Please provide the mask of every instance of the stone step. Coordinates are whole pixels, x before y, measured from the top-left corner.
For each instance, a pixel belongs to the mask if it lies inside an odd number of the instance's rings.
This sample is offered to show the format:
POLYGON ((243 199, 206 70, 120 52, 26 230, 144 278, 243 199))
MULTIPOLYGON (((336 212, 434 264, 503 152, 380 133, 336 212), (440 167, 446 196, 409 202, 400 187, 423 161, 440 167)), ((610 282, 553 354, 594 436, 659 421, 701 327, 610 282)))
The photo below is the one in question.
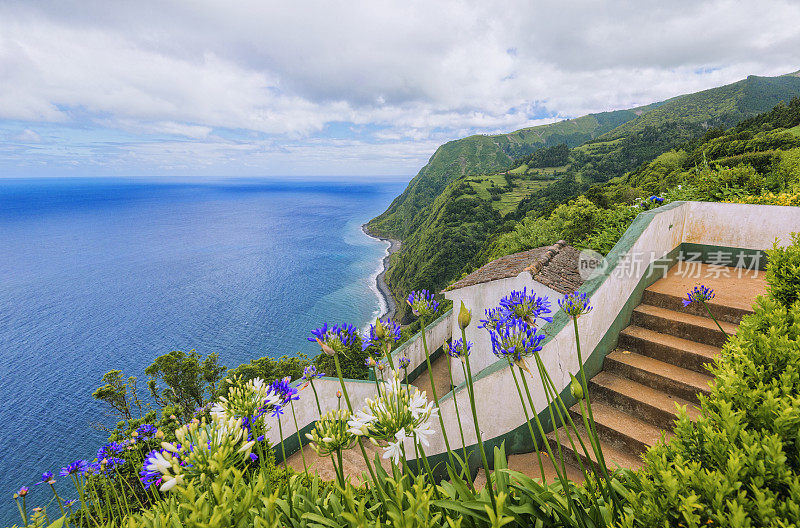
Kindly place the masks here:
POLYGON ((709 384, 713 381, 713 377, 690 370, 646 356, 623 350, 617 349, 605 357, 604 371, 610 372, 679 398, 692 402, 699 403, 697 395, 701 393, 707 394, 711 391, 709 384))
POLYGON ((590 395, 597 395, 602 401, 653 425, 666 430, 672 430, 677 411, 676 404, 680 406, 686 406, 689 416, 693 419, 699 414, 699 409, 691 402, 665 393, 632 380, 624 378, 610 372, 602 371, 589 381, 590 395))
MULTIPOLYGON (((697 303, 693 303, 687 306, 682 305, 687 292, 677 293, 653 290, 652 287, 645 290, 642 299, 642 304, 646 304, 693 315, 704 317, 708 317, 708 313, 704 307, 697 303)), ((708 303, 708 307, 711 312, 718 320, 727 322, 738 325, 744 316, 753 313, 752 309, 732 305, 717 301, 717 299, 713 299, 708 303)))
MULTIPOLYGON (((588 434, 583 425, 576 424, 576 430, 568 430, 572 440, 571 443, 564 428, 558 429, 558 436, 554 430, 546 435, 554 456, 559 457, 558 449, 560 448, 567 463, 577 465, 579 460, 587 467, 590 463, 597 468, 597 459, 591 447, 588 434), (588 452, 588 459, 576 436, 576 431, 582 440, 588 452)), ((638 469, 643 465, 643 461, 639 455, 628 450, 619 449, 601 437, 599 439, 600 447, 608 469, 614 469, 618 466, 623 468, 638 469)))
POLYGON ((707 373, 707 365, 713 362, 719 354, 720 348, 665 334, 637 326, 631 325, 622 330, 619 337, 619 347, 691 370, 702 373, 707 373))
MULTIPOLYGON (((689 314, 650 305, 639 305, 633 311, 632 324, 662 333, 706 344, 721 347, 727 338, 719 329, 712 319, 689 314)), ((728 335, 734 335, 738 326, 721 320, 720 325, 728 335)))
MULTIPOLYGON (((598 399, 592 398, 592 413, 594 418, 595 426, 599 436, 610 443, 616 448, 634 453, 641 453, 661 440, 663 433, 668 439, 673 433, 665 431, 630 414, 624 412, 598 399)), ((569 410, 575 424, 582 423, 580 407, 577 403, 569 410)))

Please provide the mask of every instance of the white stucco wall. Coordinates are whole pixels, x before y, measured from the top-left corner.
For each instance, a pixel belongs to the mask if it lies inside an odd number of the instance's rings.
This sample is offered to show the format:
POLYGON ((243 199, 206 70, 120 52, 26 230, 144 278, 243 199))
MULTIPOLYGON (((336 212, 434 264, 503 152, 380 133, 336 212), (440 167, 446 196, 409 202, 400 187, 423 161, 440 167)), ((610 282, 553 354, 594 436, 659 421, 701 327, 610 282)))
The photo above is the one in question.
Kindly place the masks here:
MULTIPOLYGON (((453 311, 450 310, 426 327, 426 338, 429 354, 431 354, 450 340, 452 329, 453 311)), ((408 368, 409 376, 411 379, 411 372, 420 365, 426 362, 426 358, 421 333, 418 333, 393 351, 392 356, 396 366, 399 358, 404 355, 409 358, 410 364, 408 368)))

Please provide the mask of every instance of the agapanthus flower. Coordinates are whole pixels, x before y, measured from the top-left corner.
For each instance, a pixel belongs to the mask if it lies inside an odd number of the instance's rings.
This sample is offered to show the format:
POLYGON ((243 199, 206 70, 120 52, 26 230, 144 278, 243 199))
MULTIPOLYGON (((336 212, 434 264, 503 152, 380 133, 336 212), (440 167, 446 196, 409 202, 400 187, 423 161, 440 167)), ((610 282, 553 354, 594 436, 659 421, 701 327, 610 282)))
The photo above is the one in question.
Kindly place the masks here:
POLYGON ((588 313, 594 308, 589 304, 590 300, 587 294, 576 291, 566 295, 558 301, 560 308, 571 317, 578 317, 588 313))
POLYGON ((166 451, 164 448, 150 451, 145 458, 142 470, 140 472, 140 479, 145 488, 148 489, 153 485, 159 486, 161 484, 163 475, 159 468, 168 469, 171 465, 166 460, 163 455, 166 451))
POLYGON ((376 320, 375 324, 371 324, 369 329, 362 341, 362 349, 365 350, 371 346, 375 346, 381 349, 399 340, 401 336, 401 325, 389 317, 376 320))
POLYGON ((88 465, 94 474, 108 474, 113 473, 115 469, 120 468, 126 463, 125 459, 113 457, 100 459, 94 463, 88 465))
POLYGON ((44 483, 50 483, 53 481, 54 475, 52 471, 45 471, 41 476, 41 480, 34 485, 38 485, 44 483))
POLYGON ((301 379, 304 382, 308 382, 314 379, 324 377, 325 373, 317 371, 317 368, 313 365, 309 365, 304 368, 303 375, 301 379))
POLYGON ((291 385, 291 378, 288 376, 283 378, 274 380, 270 387, 270 391, 278 398, 278 403, 280 406, 284 406, 295 400, 299 400, 298 389, 291 385))
POLYGON ((702 285, 694 287, 691 291, 687 292, 687 298, 683 300, 684 308, 694 302, 699 303, 704 303, 714 298, 715 296, 714 290, 702 285))
POLYGON ((60 476, 65 477, 84 472, 88 466, 88 462, 86 460, 80 459, 71 463, 65 467, 61 468, 60 472, 60 476))
POLYGON ((18 490, 19 491, 15 494, 20 497, 24 497, 28 494, 29 488, 25 486, 23 486, 18 490))
POLYGON ((502 307, 495 307, 497 308, 485 309, 485 319, 481 319, 478 328, 483 328, 489 331, 491 331, 495 329, 503 323, 507 316, 506 310, 502 307))
POLYGON ((653 195, 648 198, 648 199, 651 203, 652 202, 659 204, 663 203, 664 199, 663 197, 655 196, 657 195, 653 195))
POLYGON ((230 385, 226 396, 220 397, 210 410, 211 418, 216 417, 223 419, 232 418, 242 419, 242 425, 249 434, 253 426, 258 422, 262 415, 271 410, 273 406, 280 404, 282 395, 273 391, 272 385, 266 383, 260 378, 255 378, 243 383, 238 376, 229 381, 230 385))
POLYGON ((349 431, 348 421, 351 417, 350 411, 343 409, 338 409, 332 410, 323 415, 316 423, 314 429, 306 436, 311 442, 311 448, 320 456, 327 456, 334 452, 346 450, 352 448, 355 444, 358 437, 349 431))
POLYGON ((161 442, 162 450, 150 452, 143 469, 152 472, 161 473, 160 491, 166 491, 191 479, 215 477, 224 468, 242 466, 246 463, 256 441, 250 439, 242 425, 242 420, 214 415, 210 422, 205 419, 185 425, 175 431, 176 443, 161 442))
POLYGON ((411 360, 407 357, 403 356, 398 359, 398 362, 399 368, 403 368, 403 369, 407 368, 410 364, 411 360))
POLYGON ((97 459, 100 460, 111 457, 121 454, 124 450, 123 446, 116 442, 110 442, 100 447, 97 452, 97 459))
POLYGON ((418 429, 425 435, 429 434, 430 426, 427 422, 438 415, 438 410, 432 402, 428 402, 425 393, 415 388, 412 395, 408 386, 402 384, 397 371, 391 371, 389 379, 383 382, 379 395, 375 400, 367 399, 362 410, 357 411, 348 422, 349 432, 358 436, 367 436, 372 441, 385 448, 384 457, 396 460, 395 453, 405 438, 412 438, 418 429))
POLYGON ((142 440, 146 440, 151 438, 155 435, 157 431, 157 427, 151 424, 141 424, 136 430, 137 436, 142 440))
POLYGON ((367 368, 373 368, 375 367, 377 363, 374 357, 368 357, 365 359, 365 363, 364 363, 367 368))
POLYGON ((450 342, 447 352, 450 356, 454 358, 463 358, 469 355, 472 347, 472 342, 467 341, 465 345, 462 339, 455 339, 450 342))
POLYGON ((533 325, 537 319, 541 319, 547 322, 552 322, 552 318, 547 316, 551 312, 550 301, 548 297, 539 296, 532 292, 528 295, 526 286, 522 291, 514 290, 500 300, 500 307, 505 311, 506 315, 526 320, 533 325))
POLYGON ((399 430, 394 435, 396 442, 389 442, 385 449, 382 458, 387 459, 391 458, 395 464, 398 464, 402 453, 402 445, 407 436, 404 427, 399 430))
POLYGON ((355 343, 357 335, 355 327, 348 324, 334 325, 329 328, 326 322, 322 327, 312 331, 313 338, 308 338, 309 341, 319 343, 325 353, 331 355, 338 353, 345 353, 349 347, 355 343))
POLYGON ((521 319, 509 318, 494 330, 490 331, 493 353, 498 357, 508 359, 515 362, 520 362, 524 358, 532 355, 542 349, 541 342, 545 336, 532 325, 521 319))
POLYGON ((438 302, 434 300, 433 294, 427 290, 413 291, 407 298, 407 303, 411 308, 414 315, 418 317, 429 317, 438 313, 440 306, 438 302))

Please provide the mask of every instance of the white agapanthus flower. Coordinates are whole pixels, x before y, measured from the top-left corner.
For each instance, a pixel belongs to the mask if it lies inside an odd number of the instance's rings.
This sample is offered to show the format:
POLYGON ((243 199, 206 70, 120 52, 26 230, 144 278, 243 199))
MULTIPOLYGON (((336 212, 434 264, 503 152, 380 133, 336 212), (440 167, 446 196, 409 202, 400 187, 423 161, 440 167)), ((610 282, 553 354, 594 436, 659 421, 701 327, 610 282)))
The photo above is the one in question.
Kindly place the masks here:
POLYGON ((391 458, 395 464, 398 464, 402 453, 402 445, 407 437, 404 428, 401 428, 395 435, 396 442, 389 442, 388 444, 384 449, 383 459, 387 459, 391 458))
POLYGON ((146 471, 161 475, 162 483, 158 489, 167 491, 189 480, 195 479, 203 475, 210 476, 219 474, 224 469, 240 465, 247 461, 256 440, 249 440, 241 419, 223 417, 216 413, 208 423, 205 419, 187 424, 175 431, 177 443, 161 442, 162 451, 152 451, 147 457, 143 466, 146 471))
POLYGON ((259 417, 276 405, 280 404, 280 395, 270 390, 271 386, 260 378, 255 378, 243 383, 238 377, 230 381, 231 385, 226 396, 220 397, 210 410, 211 415, 224 419, 231 418, 244 418, 259 417))
POLYGON ((428 438, 436 432, 430 427, 429 419, 438 416, 438 410, 433 403, 428 401, 425 393, 401 383, 400 374, 396 371, 392 371, 383 385, 379 395, 375 400, 367 399, 364 408, 358 411, 348 423, 349 430, 352 434, 369 437, 372 442, 384 447, 384 458, 390 458, 397 464, 401 455, 403 442, 407 439, 417 438, 424 445, 428 445, 428 438))

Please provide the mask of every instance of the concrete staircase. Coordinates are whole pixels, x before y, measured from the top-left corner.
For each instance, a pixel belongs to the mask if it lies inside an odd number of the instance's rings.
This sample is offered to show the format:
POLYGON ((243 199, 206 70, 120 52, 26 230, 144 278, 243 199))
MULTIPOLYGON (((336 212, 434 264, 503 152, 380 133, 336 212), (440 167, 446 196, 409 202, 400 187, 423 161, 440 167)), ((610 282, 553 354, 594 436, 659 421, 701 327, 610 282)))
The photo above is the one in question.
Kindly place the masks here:
MULTIPOLYGON (((742 317, 752 311, 750 307, 756 296, 764 291, 763 273, 727 268, 718 273, 718 268, 702 265, 691 270, 674 266, 668 274, 645 291, 640 305, 634 309, 630 325, 621 332, 618 348, 605 358, 603 370, 589 381, 589 390, 596 427, 607 467, 639 468, 642 464, 641 453, 661 439, 662 435, 670 437, 678 406, 685 407, 692 418, 698 415, 699 393, 708 393, 713 378, 705 368, 719 353, 725 337, 701 306, 683 307, 682 298, 694 285, 703 284, 716 290, 716 298, 708 305, 727 334, 734 334, 742 317)), ((579 457, 584 464, 596 464, 596 460, 588 461, 579 444, 574 442, 579 453, 574 452, 563 428, 547 435, 553 450, 561 449, 566 459, 576 463, 579 457)), ((589 447, 586 431, 581 425, 580 409, 577 404, 570 411, 585 444, 589 447)))

